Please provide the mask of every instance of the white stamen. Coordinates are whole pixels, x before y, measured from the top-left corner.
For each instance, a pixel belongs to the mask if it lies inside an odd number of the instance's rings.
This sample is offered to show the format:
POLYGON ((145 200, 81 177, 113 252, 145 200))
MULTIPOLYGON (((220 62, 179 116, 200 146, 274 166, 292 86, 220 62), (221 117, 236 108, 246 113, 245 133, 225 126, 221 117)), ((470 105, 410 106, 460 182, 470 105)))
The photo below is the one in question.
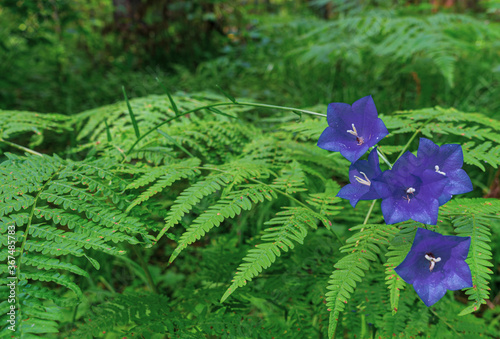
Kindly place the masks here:
POLYGON ((364 177, 364 179, 361 178, 357 176, 354 176, 355 179, 360 183, 364 185, 370 186, 371 185, 371 181, 368 178, 364 172, 360 172, 364 177))
POLYGON ((358 134, 356 129, 353 123, 352 125, 352 130, 347 130, 347 132, 357 137, 358 137, 358 134))
POLYGON ((437 165, 435 165, 435 171, 440 174, 446 176, 446 173, 439 170, 439 166, 437 165))
POLYGON ((427 254, 426 253, 425 257, 429 262, 430 260, 430 265, 429 269, 431 272, 434 268, 436 263, 441 261, 441 259, 440 257, 436 258, 427 254))

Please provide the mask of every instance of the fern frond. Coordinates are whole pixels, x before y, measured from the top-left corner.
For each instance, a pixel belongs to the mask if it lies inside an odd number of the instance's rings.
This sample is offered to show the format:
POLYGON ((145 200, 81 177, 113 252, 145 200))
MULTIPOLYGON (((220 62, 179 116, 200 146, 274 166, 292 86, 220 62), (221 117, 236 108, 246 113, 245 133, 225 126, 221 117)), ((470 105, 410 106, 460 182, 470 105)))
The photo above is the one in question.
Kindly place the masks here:
POLYGON ((270 166, 274 169, 279 169, 286 164, 290 160, 287 156, 283 145, 274 138, 266 135, 261 135, 256 137, 246 144, 242 151, 243 154, 245 154, 247 159, 254 161, 260 161, 264 162, 270 166))
POLYGON ((266 185, 256 185, 236 191, 221 199, 214 205, 210 207, 207 211, 196 218, 179 239, 178 245, 169 259, 169 263, 172 263, 179 254, 183 250, 189 245, 202 237, 214 227, 218 227, 225 219, 232 218, 240 214, 242 210, 250 210, 254 204, 268 200, 272 200, 277 198, 276 193, 266 185))
POLYGON ((65 275, 62 275, 58 273, 51 273, 43 271, 38 271, 36 272, 22 273, 22 277, 26 279, 42 281, 49 282, 53 282, 59 285, 64 286, 74 292, 79 299, 83 299, 83 294, 80 288, 65 275))
POLYGON ((299 162, 302 169, 306 171, 307 165, 313 166, 315 169, 326 168, 328 174, 335 173, 336 176, 348 178, 344 169, 349 167, 350 163, 339 153, 334 153, 325 151, 314 145, 305 143, 291 142, 283 142, 279 145, 286 150, 285 157, 288 158, 290 157, 299 162), (307 163, 306 167, 303 166, 307 163))
POLYGON ((315 207, 319 214, 323 215, 327 217, 331 217, 340 213, 340 211, 344 209, 344 207, 338 206, 336 204, 342 200, 336 196, 336 195, 340 189, 340 185, 336 182, 332 180, 329 180, 326 185, 325 192, 321 193, 311 194, 309 195, 310 199, 305 201, 310 205, 315 207))
POLYGON ((385 272, 386 276, 385 278, 387 287, 389 291, 392 314, 393 316, 399 311, 399 306, 400 292, 405 289, 406 284, 404 280, 400 278, 394 270, 404 259, 410 250, 416 231, 420 225, 414 222, 408 222, 402 224, 399 231, 391 241, 390 245, 386 254, 387 258, 387 262, 383 265, 386 266, 385 272))
POLYGON ((473 287, 466 290, 466 293, 474 303, 463 310, 459 315, 464 315, 478 310, 481 304, 484 304, 489 295, 489 289, 488 285, 492 271, 490 268, 494 265, 488 260, 492 260, 491 248, 488 244, 491 233, 489 232, 490 218, 478 215, 471 214, 471 215, 459 217, 452 220, 458 235, 467 235, 471 237, 471 248, 468 257, 466 261, 470 268, 472 275, 473 287))
POLYGON ((148 185, 155 181, 160 177, 168 170, 169 166, 158 166, 156 167, 134 168, 126 168, 121 170, 122 173, 138 174, 142 174, 140 177, 136 178, 130 183, 126 187, 127 190, 133 189, 137 189, 148 185))
POLYGON ((482 304, 486 303, 490 289, 488 285, 491 278, 492 270, 490 269, 493 265, 490 261, 492 258, 491 248, 489 244, 491 242, 490 235, 491 237, 490 229, 492 222, 500 220, 500 202, 496 199, 454 199, 442 207, 442 215, 450 218, 458 236, 471 236, 471 244, 468 257, 466 261, 470 268, 472 275, 473 287, 466 289, 466 293, 473 304, 466 307, 459 315, 463 315, 477 311, 482 304))
POLYGON ((59 114, 52 114, 21 111, 10 111, 0 110, 0 139, 9 139, 23 134, 30 133, 31 135, 29 146, 32 147, 40 145, 44 139, 44 132, 60 133, 71 130, 69 123, 71 119, 67 116, 59 114))
MULTIPOLYGON (((124 204, 124 199, 117 193, 123 190, 128 184, 114 174, 117 164, 112 162, 95 161, 79 162, 66 161, 57 157, 39 156, 30 156, 23 157, 7 154, 8 159, 2 165, 4 171, 0 177, 0 184, 7 197, 0 202, 1 220, 0 233, 5 235, 15 224, 16 230, 15 237, 20 246, 13 255, 8 252, 5 245, 0 252, 0 258, 9 254, 17 260, 16 276, 16 285, 21 286, 29 281, 41 288, 45 282, 65 287, 73 291, 79 300, 83 298, 83 293, 70 277, 74 274, 88 276, 87 272, 73 263, 54 258, 63 256, 78 257, 85 256, 97 268, 98 262, 87 255, 89 249, 113 255, 119 255, 125 252, 110 244, 110 242, 128 242, 134 244, 138 243, 136 236, 140 235, 145 241, 150 241, 151 237, 147 235, 147 230, 141 220, 124 214, 118 206, 124 204)), ((18 298, 30 300, 19 304, 18 314, 23 324, 17 328, 15 335, 23 337, 34 331, 24 324, 39 324, 39 333, 47 333, 53 329, 55 325, 42 324, 53 320, 40 316, 47 308, 40 305, 35 296, 28 294, 35 289, 28 289, 25 295, 18 298)))
POLYGON ((222 195, 227 195, 234 186, 239 184, 250 178, 257 178, 269 176, 273 172, 258 162, 251 163, 245 159, 240 159, 217 168, 207 166, 206 169, 215 171, 202 180, 197 182, 186 189, 176 198, 165 219, 166 224, 162 230, 162 234, 182 220, 182 217, 190 212, 194 206, 200 202, 203 198, 212 194, 226 186, 222 195))
POLYGON ((435 312, 431 312, 441 320, 436 325, 431 327, 428 333, 431 338, 439 335, 443 336, 443 333, 449 333, 448 337, 453 337, 476 338, 485 336, 488 333, 485 322, 480 320, 482 319, 471 314, 463 315, 457 315, 459 312, 462 305, 457 303, 440 303, 435 305, 435 312))
MULTIPOLYGON (((105 106, 78 114, 73 117, 75 123, 84 124, 76 140, 88 140, 87 144, 81 145, 77 151, 81 151, 92 148, 101 154, 116 159, 145 159, 155 164, 171 162, 180 151, 177 145, 185 146, 198 153, 197 157, 202 158, 206 157, 211 162, 220 158, 224 159, 234 151, 239 152, 243 144, 253 132, 249 125, 236 123, 227 124, 228 117, 205 110, 176 118, 160 128, 171 137, 167 139, 158 133, 152 133, 148 135, 131 151, 131 147, 136 140, 134 128, 130 121, 127 105, 124 101, 113 105, 105 106), (109 131, 113 138, 112 142, 108 142, 106 120, 109 131)), ((166 120, 174 118, 176 113, 169 109, 170 101, 167 95, 163 96, 152 95, 147 97, 128 100, 134 114, 138 125, 145 130, 151 130, 166 120)), ((181 112, 205 106, 218 101, 225 101, 224 98, 207 93, 196 93, 192 95, 186 94, 177 94, 172 96, 181 112)), ((249 109, 249 107, 229 105, 223 108, 225 115, 234 116, 249 109)))
POLYGON ((73 264, 65 262, 62 262, 58 259, 45 256, 41 255, 32 255, 30 256, 21 258, 21 262, 28 265, 46 270, 63 270, 68 271, 72 273, 87 277, 89 277, 88 272, 73 264))
POLYGON ((294 242, 302 244, 307 234, 307 227, 317 229, 317 220, 321 220, 326 227, 328 221, 323 216, 303 207, 290 207, 278 213, 276 217, 264 224, 273 226, 265 230, 261 238, 265 243, 255 245, 255 248, 250 250, 244 259, 242 260, 246 262, 240 265, 236 274, 233 278, 231 285, 221 298, 221 302, 224 302, 236 289, 245 285, 264 270, 271 266, 276 261, 276 257, 280 256, 282 252, 287 252, 295 247, 294 242))
MULTIPOLYGON (((297 135, 302 141, 311 140, 317 141, 322 133, 325 129, 327 125, 326 126, 326 121, 322 119, 311 118, 300 122, 292 124, 288 123, 280 127, 284 130, 290 132, 297 135)), ((326 112, 326 107, 322 110, 326 112)))
POLYGON ((70 229, 78 233, 86 234, 90 234, 106 241, 111 241, 115 243, 122 242, 126 242, 132 244, 137 244, 139 241, 134 237, 130 236, 123 232, 120 232, 112 228, 106 228, 100 227, 100 225, 77 214, 67 213, 65 209, 49 208, 45 206, 35 209, 34 213, 39 219, 52 220, 55 224, 59 224, 63 226, 66 226, 70 229))
POLYGON ((305 174, 298 162, 294 161, 289 166, 283 169, 281 175, 274 180, 270 187, 278 189, 283 191, 287 193, 287 194, 291 194, 308 190, 302 187, 305 183, 305 174))
MULTIPOLYGON (((196 167, 200 165, 200 160, 196 158, 192 158, 172 165, 167 167, 163 173, 153 185, 149 187, 146 191, 140 194, 127 208, 124 212, 129 212, 132 208, 138 205, 147 200, 167 187, 171 186, 174 182, 181 179, 195 176, 200 171, 192 167, 196 167)), ((142 179, 140 182, 144 183, 146 180, 150 180, 151 176, 148 176, 148 179, 142 179)))
POLYGON ((330 277, 327 288, 330 290, 326 295, 327 307, 329 307, 330 315, 328 334, 330 338, 334 337, 340 313, 344 310, 347 303, 355 289, 358 282, 361 282, 363 277, 370 266, 369 261, 375 261, 377 256, 381 251, 380 247, 388 245, 389 241, 398 230, 392 226, 374 224, 376 225, 359 225, 349 230, 361 230, 346 241, 346 245, 339 250, 343 253, 350 253, 333 265, 336 269, 330 277))
POLYGON ((232 175, 224 173, 215 173, 217 174, 210 175, 204 180, 198 182, 192 185, 184 191, 178 196, 165 219, 166 224, 162 231, 166 231, 178 223, 185 214, 190 212, 193 206, 200 202, 202 198, 213 193, 229 183, 232 179, 232 175))
POLYGON ((485 172, 486 169, 484 164, 488 164, 495 167, 500 167, 500 144, 493 147, 491 142, 487 141, 478 145, 478 146, 474 148, 475 144, 474 142, 468 142, 463 144, 464 162, 478 167, 485 172))
MULTIPOLYGON (((178 337, 185 338, 197 338, 201 332, 205 336, 211 336, 225 338, 242 338, 247 337, 251 334, 258 338, 263 338, 278 332, 274 326, 267 325, 256 316, 242 316, 238 313, 233 312, 231 308, 224 308, 209 309, 205 308, 191 309, 190 304, 192 298, 184 303, 185 307, 179 308, 166 296, 157 294, 135 293, 124 293, 116 296, 96 306, 92 307, 92 311, 85 323, 80 326, 76 331, 70 334, 70 338, 90 338, 102 336, 104 332, 111 337, 119 336, 151 338, 171 336, 173 334, 178 337), (188 318, 180 315, 187 313, 191 314, 188 318)), ((200 298, 196 294, 193 298, 200 298)))
MULTIPOLYGON (((407 322, 410 324, 412 319, 408 319, 408 315, 414 313, 410 311, 413 306, 412 303, 413 301, 408 292, 403 293, 402 301, 400 304, 400 308, 398 312, 393 314, 389 313, 385 313, 382 318, 380 334, 379 335, 384 338, 401 336, 407 333, 405 330, 405 326, 407 322)), ((420 313, 428 313, 426 309, 421 309, 420 313)), ((427 314, 427 318, 429 317, 427 314)))

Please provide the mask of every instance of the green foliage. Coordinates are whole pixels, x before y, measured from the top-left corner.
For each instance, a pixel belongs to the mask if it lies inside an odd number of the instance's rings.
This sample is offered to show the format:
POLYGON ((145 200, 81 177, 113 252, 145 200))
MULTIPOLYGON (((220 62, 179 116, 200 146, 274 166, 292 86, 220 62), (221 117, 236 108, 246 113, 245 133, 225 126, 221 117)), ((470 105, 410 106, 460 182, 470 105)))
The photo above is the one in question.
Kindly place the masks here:
POLYGON ((294 249, 294 242, 303 244, 309 227, 316 229, 317 220, 322 221, 327 228, 330 222, 323 216, 314 212, 307 208, 298 207, 296 208, 289 208, 278 213, 276 217, 265 223, 267 225, 272 225, 272 227, 265 229, 261 238, 265 243, 255 245, 255 248, 250 250, 245 258, 243 258, 244 263, 240 265, 232 281, 232 284, 221 298, 221 302, 224 302, 236 289, 245 285, 265 269, 269 268, 283 252, 287 252, 294 249))
MULTIPOLYGON (((7 154, 0 170, 0 228, 2 248, 0 258, 4 263, 12 256, 18 268, 12 274, 5 264, 2 268, 2 321, 6 320, 8 279, 16 280, 20 326, 16 326, 18 337, 107 337, 140 336, 147 338, 226 337, 366 337, 414 336, 452 337, 458 333, 473 337, 484 331, 485 320, 468 315, 489 302, 490 288, 497 292, 497 282, 491 279, 497 249, 494 245, 500 207, 496 199, 472 198, 455 199, 441 207, 438 227, 409 222, 385 226, 378 205, 360 201, 356 209, 335 195, 346 183, 349 163, 340 156, 320 149, 314 144, 327 123, 323 119, 281 116, 251 120, 248 116, 263 115, 260 108, 251 110, 212 93, 195 93, 146 97, 82 112, 58 125, 48 115, 45 134, 57 132, 64 138, 66 126, 74 125, 77 143, 60 156, 37 155, 42 149, 23 155, 7 154), (427 308, 393 270, 407 256, 417 227, 437 229, 442 233, 470 236, 472 241, 468 262, 472 270, 474 287, 465 290, 465 295, 448 293, 434 308, 427 308), (8 252, 8 232, 15 225, 16 253, 8 252), (130 117, 128 106, 133 113, 139 135, 130 117)), ((438 143, 492 143, 486 148, 475 147, 473 156, 465 152, 465 168, 478 183, 499 166, 494 150, 500 147, 496 140, 500 124, 484 115, 436 107, 382 116, 392 134, 381 142, 380 149, 393 161, 413 135, 407 149, 414 150, 420 134, 438 143)), ((12 334, 7 328, 0 335, 12 334)))
MULTIPOLYGON (((17 266, 4 271, 17 284, 17 298, 18 320, 24 324, 15 332, 22 337, 31 332, 42 333, 57 332, 57 322, 45 323, 44 312, 64 312, 63 308, 57 311, 53 310, 49 304, 37 302, 38 297, 55 302, 59 299, 48 293, 31 295, 32 286, 39 286, 40 282, 49 282, 55 286, 63 286, 72 291, 78 300, 82 300, 84 296, 82 290, 72 279, 72 274, 89 277, 89 272, 81 268, 84 262, 78 257, 86 257, 98 270, 99 264, 92 256, 95 251, 114 256, 124 255, 125 251, 120 249, 120 243, 137 244, 141 241, 149 242, 150 238, 139 219, 126 215, 120 210, 126 203, 116 192, 125 188, 125 181, 113 174, 116 163, 95 160, 80 162, 66 161, 56 157, 30 155, 23 157, 7 153, 8 160, 3 162, 0 186, 2 197, 0 204, 1 218, 2 249, 0 257, 3 262, 15 260, 17 266), (7 244, 8 240, 17 245, 15 251, 11 251, 7 244), (31 330, 27 324, 35 324, 37 330, 31 330), (31 319, 26 324, 25 319, 31 319)), ((55 315, 53 320, 61 320, 55 315)))
POLYGON ((474 303, 463 309, 460 315, 464 315, 478 310, 481 304, 485 304, 489 296, 489 286, 490 275, 494 272, 490 269, 493 265, 490 261, 492 258, 491 248, 489 244, 491 241, 491 235, 490 226, 496 221, 500 220, 500 204, 498 200, 490 199, 458 199, 446 205, 446 207, 444 215, 453 217, 452 221, 455 231, 458 235, 471 237, 471 247, 469 251, 469 255, 466 261, 471 270, 472 274, 473 287, 467 289, 466 293, 474 303))
POLYGON ((257 327, 253 324, 223 308, 213 311, 206 309, 195 312, 193 320, 180 316, 176 307, 172 307, 169 298, 163 295, 134 293, 119 295, 93 308, 87 322, 70 336, 70 338, 93 338, 112 331, 114 329, 123 336, 134 336, 138 334, 145 338, 155 338, 160 335, 175 338, 193 338, 197 337, 196 333, 206 335, 215 335, 224 338, 233 338, 244 337, 251 332, 261 336, 269 335, 269 329, 261 326, 257 327))
POLYGON ((330 312, 330 322, 328 332, 328 337, 334 337, 337 324, 340 313, 345 310, 345 306, 350 298, 358 282, 365 276, 365 272, 371 267, 369 261, 377 261, 377 254, 381 253, 381 248, 388 244, 391 237, 393 237, 397 229, 395 227, 365 224, 356 226, 350 229, 352 231, 361 230, 346 241, 346 245, 340 248, 341 253, 349 253, 335 264, 335 270, 330 277, 327 287, 330 291, 326 294, 327 298, 327 306, 330 312))

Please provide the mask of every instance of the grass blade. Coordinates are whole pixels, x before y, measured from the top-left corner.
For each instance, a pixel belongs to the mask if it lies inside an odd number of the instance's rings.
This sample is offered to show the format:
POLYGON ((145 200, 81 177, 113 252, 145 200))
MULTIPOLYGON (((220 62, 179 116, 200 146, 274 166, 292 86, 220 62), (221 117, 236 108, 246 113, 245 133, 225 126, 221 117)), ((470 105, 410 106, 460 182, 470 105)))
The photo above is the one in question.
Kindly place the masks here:
POLYGON ((104 121, 106 127, 107 141, 110 142, 112 141, 112 137, 110 131, 109 124, 108 126, 107 120, 104 120, 104 121))
POLYGON ((225 96, 232 102, 235 104, 237 104, 236 99, 228 93, 222 89, 219 85, 216 85, 216 86, 224 95, 225 96))
POLYGON ((126 93, 124 86, 122 86, 122 89, 124 96, 128 109, 134 129, 137 138, 138 140, 140 138, 140 134, 137 122, 135 118, 135 116, 133 112, 127 96, 126 93))
POLYGON ((173 143, 175 145, 178 147, 188 155, 193 158, 194 158, 194 155, 191 153, 174 139, 169 135, 165 132, 159 129, 157 129, 157 132, 173 143))
POLYGON ((157 76, 156 78, 157 82, 160 84, 167 94, 168 97, 171 104, 171 107, 174 112, 177 117, 179 115, 179 111, 177 106, 174 101, 170 93, 157 76))
POLYGON ((223 112, 213 107, 211 107, 207 108, 208 111, 225 116, 235 119, 237 119, 237 117, 231 115, 223 112))

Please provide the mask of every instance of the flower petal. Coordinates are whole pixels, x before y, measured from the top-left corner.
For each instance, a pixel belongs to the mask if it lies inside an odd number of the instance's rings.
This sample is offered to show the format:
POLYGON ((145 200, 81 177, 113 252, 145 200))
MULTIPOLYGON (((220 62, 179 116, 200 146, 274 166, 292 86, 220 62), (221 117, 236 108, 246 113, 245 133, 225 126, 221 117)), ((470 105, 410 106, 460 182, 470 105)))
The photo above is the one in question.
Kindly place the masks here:
POLYGON ((471 272, 470 268, 464 260, 449 260, 446 265, 450 267, 450 269, 446 271, 446 279, 442 282, 448 290, 459 290, 473 286, 471 272))
POLYGON ((382 120, 378 118, 375 105, 371 96, 367 96, 356 101, 353 106, 343 103, 332 103, 328 105, 327 116, 328 128, 323 132, 318 141, 318 146, 326 150, 339 152, 347 159, 352 162, 356 162, 367 150, 388 134, 388 132, 382 120))
POLYGON ((416 280, 413 285, 414 288, 417 294, 425 304, 427 307, 431 306, 441 299, 445 295, 447 291, 445 284, 441 283, 444 277, 444 274, 436 272, 437 274, 430 275, 433 277, 424 281, 420 280, 416 280))
POLYGON ((351 105, 344 103, 330 103, 327 108, 327 121, 329 126, 335 129, 347 127, 351 128, 351 123, 348 117, 352 116, 353 111, 351 105))
POLYGON ((349 200, 353 208, 355 208, 357 204, 364 194, 368 192, 370 188, 366 186, 363 186, 366 188, 360 187, 356 187, 356 186, 352 184, 348 184, 341 189, 336 196, 339 197, 343 199, 349 200))
POLYGON ((447 290, 457 290, 472 286, 472 278, 470 269, 465 260, 467 257, 471 241, 470 237, 444 236, 438 233, 420 228, 417 231, 411 248, 403 262, 394 269, 399 276, 408 283, 413 284, 415 291, 427 306, 431 306, 444 296, 447 290), (434 259, 434 265, 431 265, 432 258, 434 259))
POLYGON ((370 181, 381 174, 378 156, 376 148, 375 148, 369 153, 368 160, 359 160, 352 164, 349 169, 349 173, 350 183, 342 188, 337 195, 338 197, 350 200, 351 205, 355 207, 359 200, 369 200, 378 199, 379 196, 370 181), (364 181, 368 181, 368 185, 366 182, 360 182, 359 180, 364 181))
POLYGON ((378 118, 378 113, 373 99, 371 95, 370 95, 359 99, 353 103, 352 107, 353 111, 358 112, 362 112, 364 116, 365 122, 370 122, 370 120, 373 120, 378 118))

